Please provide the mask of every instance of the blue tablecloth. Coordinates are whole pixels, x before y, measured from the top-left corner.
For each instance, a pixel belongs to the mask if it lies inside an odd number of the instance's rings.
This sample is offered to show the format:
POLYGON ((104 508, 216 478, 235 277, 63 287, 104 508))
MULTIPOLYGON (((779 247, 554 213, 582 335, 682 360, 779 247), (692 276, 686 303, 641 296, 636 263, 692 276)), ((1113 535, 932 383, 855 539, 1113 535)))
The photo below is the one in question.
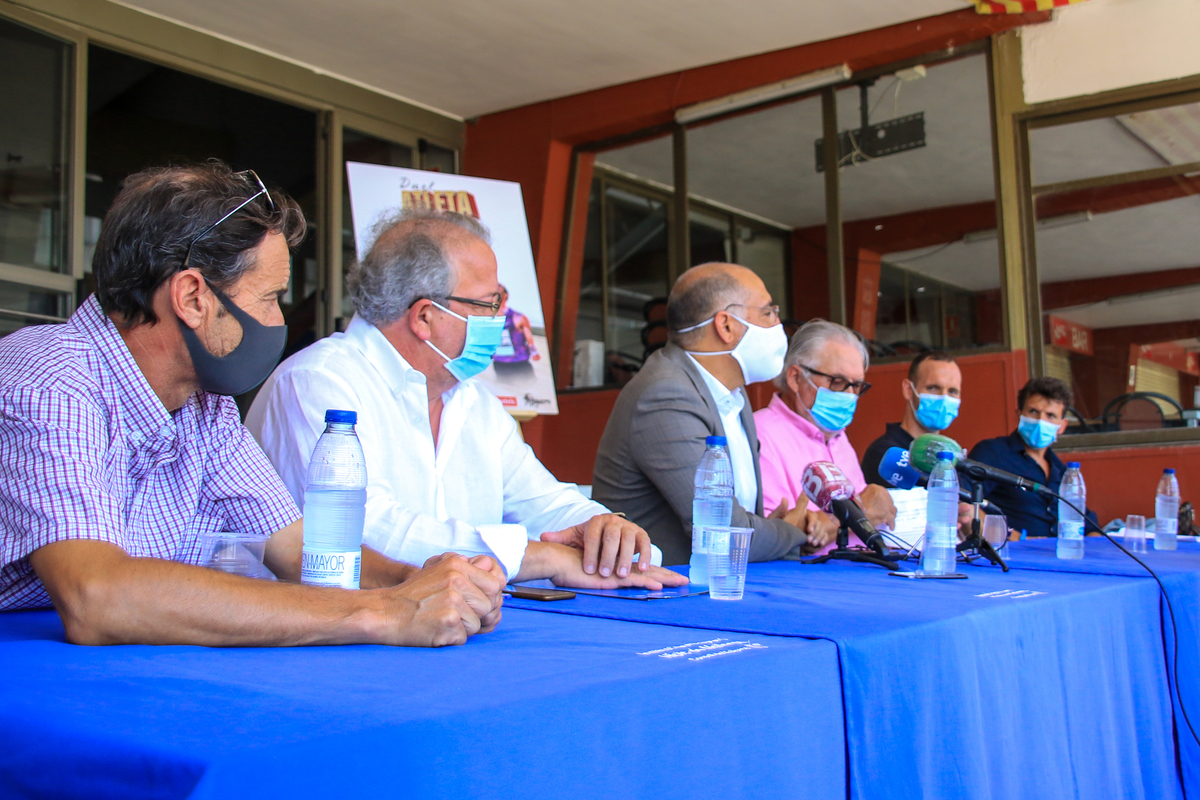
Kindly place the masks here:
POLYGON ((0 797, 106 798, 425 797, 617 797, 680 796, 845 798, 846 790, 845 736, 837 651, 828 643, 505 610, 501 628, 457 648, 430 650, 365 646, 276 649, 225 649, 190 647, 79 647, 63 643, 62 626, 53 612, 0 613, 0 797))
MULTIPOLYGON (((1158 575, 1170 597, 1179 643, 1178 660, 1175 656, 1175 639, 1172 635, 1165 602, 1161 609, 1163 630, 1165 634, 1166 666, 1178 695, 1173 695, 1181 772, 1190 796, 1200 795, 1200 745, 1190 731, 1179 701, 1180 695, 1186 704, 1192 727, 1200 731, 1200 634, 1197 617, 1200 612, 1200 543, 1180 542, 1176 551, 1155 551, 1151 542, 1148 552, 1134 554, 1158 575), (1180 671, 1177 682, 1174 671, 1177 661, 1180 671)), ((1049 539, 1013 543, 1013 553, 1009 563, 1014 569, 1123 575, 1151 580, 1146 570, 1110 541, 1101 537, 1087 537, 1085 544, 1085 557, 1079 560, 1059 560, 1055 554, 1055 540, 1049 539)), ((1124 544, 1122 537, 1113 537, 1124 544)))
POLYGON ((720 602, 703 596, 643 603, 590 597, 535 606, 529 601, 513 601, 513 605, 546 611, 738 632, 827 639, 837 643, 841 658, 852 798, 1170 798, 1180 796, 1156 587, 1152 581, 1111 575, 966 567, 968 580, 922 581, 891 577, 880 567, 839 562, 821 565, 775 562, 751 565, 743 602, 720 602))

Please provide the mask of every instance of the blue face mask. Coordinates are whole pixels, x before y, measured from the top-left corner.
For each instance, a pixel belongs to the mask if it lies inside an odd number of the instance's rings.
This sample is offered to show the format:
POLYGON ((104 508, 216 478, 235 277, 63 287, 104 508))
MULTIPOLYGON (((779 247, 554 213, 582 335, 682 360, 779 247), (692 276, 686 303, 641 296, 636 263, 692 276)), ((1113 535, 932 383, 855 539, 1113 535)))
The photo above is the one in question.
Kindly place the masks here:
POLYGON ((815 402, 809 410, 817 424, 823 429, 830 432, 840 431, 851 423, 857 406, 858 395, 851 392, 836 392, 824 387, 817 387, 809 380, 810 385, 817 389, 817 394, 815 402))
POLYGON ((453 359, 445 354, 430 341, 425 342, 446 361, 446 369, 461 382, 477 375, 486 369, 501 343, 505 322, 505 316, 490 317, 480 316, 464 317, 433 301, 437 308, 467 323, 466 339, 461 354, 453 359))
POLYGON ((1054 443, 1057 438, 1059 425, 1048 421, 1021 416, 1018 427, 1018 432, 1026 443, 1032 448, 1045 448, 1054 443))
POLYGON ((957 417, 960 405, 960 399, 949 395, 927 394, 920 394, 916 415, 918 421, 927 431, 936 432, 946 429, 957 417))

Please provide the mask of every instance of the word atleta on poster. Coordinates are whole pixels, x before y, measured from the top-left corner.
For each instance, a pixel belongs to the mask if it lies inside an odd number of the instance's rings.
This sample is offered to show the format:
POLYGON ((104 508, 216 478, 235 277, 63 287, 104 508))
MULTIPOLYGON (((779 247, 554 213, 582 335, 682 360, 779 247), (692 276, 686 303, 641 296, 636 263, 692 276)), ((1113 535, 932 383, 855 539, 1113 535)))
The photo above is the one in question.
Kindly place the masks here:
POLYGON ((356 247, 360 257, 370 249, 376 224, 408 207, 434 208, 468 215, 478 219, 490 230, 504 302, 500 312, 505 316, 503 342, 491 365, 475 379, 487 388, 512 412, 531 411, 543 414, 558 414, 543 313, 520 185, 516 183, 348 161, 347 165, 356 247))

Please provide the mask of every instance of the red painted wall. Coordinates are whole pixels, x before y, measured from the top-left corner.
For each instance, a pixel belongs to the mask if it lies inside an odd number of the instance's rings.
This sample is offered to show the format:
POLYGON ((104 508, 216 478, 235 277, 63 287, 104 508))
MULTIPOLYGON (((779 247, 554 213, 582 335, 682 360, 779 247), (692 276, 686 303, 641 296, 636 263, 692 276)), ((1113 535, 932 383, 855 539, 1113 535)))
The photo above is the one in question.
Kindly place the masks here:
POLYGON ((1154 513, 1154 498, 1156 486, 1164 468, 1176 468, 1183 499, 1200 503, 1200 445, 1187 444, 1166 446, 1143 446, 1099 451, 1059 452, 1063 460, 1079 460, 1086 483, 1089 507, 1095 510, 1102 526, 1114 518, 1135 514, 1152 517, 1154 513))
MULTIPOLYGON (((605 426, 619 393, 618 388, 559 393, 559 415, 540 417, 540 447, 530 441, 545 466, 560 480, 580 484, 591 484, 596 452, 605 426)), ((524 426, 528 442, 530 424, 524 426)))
MULTIPOLYGON (((963 374, 963 400, 959 416, 945 433, 967 449, 981 440, 1010 433, 1017 426, 1016 395, 1027 380, 1027 363, 1025 350, 1010 352, 983 354, 959 358, 958 362, 963 374)), ((883 434, 888 422, 899 422, 903 416, 905 406, 900 384, 907 376, 908 362, 872 365, 867 374, 867 380, 873 384, 872 389, 860 398, 854 421, 846 432, 860 458, 870 443, 883 434)))

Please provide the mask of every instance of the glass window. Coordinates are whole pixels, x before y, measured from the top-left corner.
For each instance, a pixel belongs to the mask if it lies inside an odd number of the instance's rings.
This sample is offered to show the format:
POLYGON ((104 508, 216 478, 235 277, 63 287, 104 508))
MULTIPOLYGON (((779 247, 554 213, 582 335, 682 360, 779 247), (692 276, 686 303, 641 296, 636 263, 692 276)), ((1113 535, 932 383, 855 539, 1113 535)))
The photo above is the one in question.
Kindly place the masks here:
POLYGON ((94 45, 89 48, 85 243, 94 245, 102 220, 126 176, 147 167, 201 161, 215 156, 237 169, 254 169, 268 184, 278 185, 299 203, 309 223, 309 235, 293 255, 291 284, 282 305, 289 330, 285 356, 316 340, 320 264, 317 246, 317 133, 315 113, 94 45))
POLYGON ((963 349, 1003 343, 990 106, 986 55, 980 53, 883 76, 868 84, 852 86, 837 92, 839 130, 843 131, 841 181, 848 312, 858 331, 878 344, 877 351, 906 353, 925 348, 963 349))
POLYGON ((1194 407, 1200 332, 1200 224, 1200 172, 1157 177, 1138 173, 1200 161, 1200 103, 1132 113, 1030 131, 1031 158, 1035 190, 1035 242, 1044 326, 1045 372, 1071 382, 1079 415, 1087 422, 1071 430, 1122 430, 1182 426, 1182 411, 1194 407), (1068 181, 1087 181, 1087 185, 1071 186, 1068 181))
POLYGON ((734 260, 731 230, 731 221, 728 215, 719 215, 698 210, 694 207, 689 210, 690 265, 695 265, 712 262, 730 262, 734 260))
POLYGON ((573 386, 622 385, 636 372, 647 355, 665 342, 665 299, 669 290, 668 227, 670 194, 624 181, 599 169, 592 186, 576 336, 577 364, 573 386))
POLYGON ((65 136, 67 66, 71 51, 70 45, 0 18, 0 263, 56 272, 70 272, 65 256, 65 227, 66 175, 65 136))
POLYGON ((421 169, 426 170, 454 174, 458 173, 457 151, 436 145, 422 139, 418 142, 420 155, 421 169))
MULTIPOLYGON (((342 262, 344 275, 357 256, 352 210, 350 198, 349 182, 344 170, 346 161, 407 168, 413 168, 413 148, 407 145, 396 143, 348 128, 343 128, 343 180, 342 203, 342 262)), ((343 291, 341 316, 336 326, 342 330, 353 313, 353 305, 347 292, 343 291)))
POLYGON ((767 290, 784 311, 790 306, 787 275, 788 259, 788 233, 778 229, 755 225, 735 217, 736 235, 734 239, 735 251, 732 260, 753 270, 763 280, 767 290))
POLYGON ((50 323, 56 323, 65 321, 69 312, 71 297, 66 293, 32 287, 0 280, 0 337, 26 326, 50 323))
MULTIPOLYGON (((698 124, 687 130, 688 183, 694 207, 729 220, 724 237, 725 254, 722 258, 748 267, 758 273, 784 317, 828 316, 827 290, 796 296, 806 304, 797 307, 786 275, 793 269, 798 274, 827 274, 824 245, 825 203, 824 177, 814 170, 809 147, 797 144, 819 138, 822 125, 821 98, 813 96, 698 124), (793 250, 792 241, 813 243, 793 250)), ((692 263, 716 259, 698 257, 696 223, 693 215, 692 263)))

